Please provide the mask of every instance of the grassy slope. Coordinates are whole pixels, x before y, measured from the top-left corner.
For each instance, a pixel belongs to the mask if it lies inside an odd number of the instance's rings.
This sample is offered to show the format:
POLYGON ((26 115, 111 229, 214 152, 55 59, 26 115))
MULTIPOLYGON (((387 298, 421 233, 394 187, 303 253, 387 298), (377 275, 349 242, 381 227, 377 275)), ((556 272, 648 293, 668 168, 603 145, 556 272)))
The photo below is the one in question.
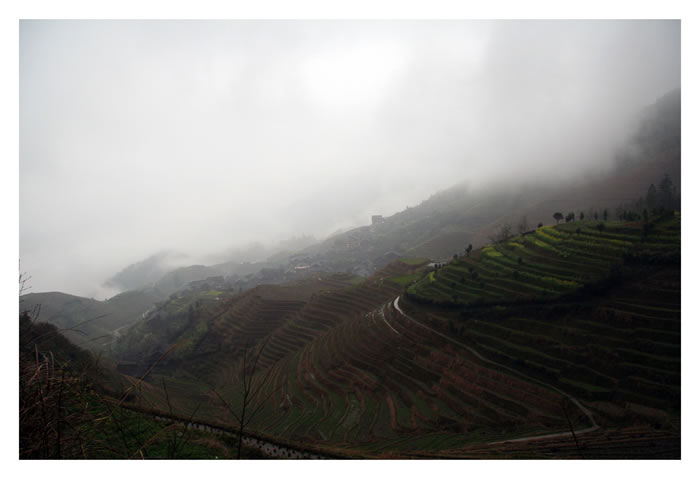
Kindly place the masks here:
POLYGON ((147 291, 132 291, 119 294, 105 301, 101 301, 57 292, 45 293, 30 293, 20 297, 20 309, 32 311, 39 307, 38 320, 50 323, 61 329, 68 338, 75 343, 96 351, 102 350, 110 344, 111 338, 101 336, 109 335, 115 330, 134 322, 157 301, 161 298, 147 291))

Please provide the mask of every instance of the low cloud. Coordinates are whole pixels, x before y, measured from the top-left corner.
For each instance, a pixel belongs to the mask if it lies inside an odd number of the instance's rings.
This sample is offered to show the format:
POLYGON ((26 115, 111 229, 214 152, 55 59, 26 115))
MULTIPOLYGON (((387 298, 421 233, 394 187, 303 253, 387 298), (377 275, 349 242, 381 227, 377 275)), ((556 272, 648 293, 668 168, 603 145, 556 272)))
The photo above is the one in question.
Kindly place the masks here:
POLYGON ((321 237, 339 228, 368 223, 370 214, 390 215, 462 180, 474 185, 497 181, 556 180, 610 167, 613 151, 626 137, 640 108, 680 84, 680 23, 676 21, 546 21, 542 22, 410 21, 401 22, 307 21, 23 21, 20 25, 20 251, 23 269, 33 274, 33 291, 55 290, 105 297, 96 285, 129 264, 166 249, 188 253, 194 259, 255 241, 271 242, 304 234, 321 237))

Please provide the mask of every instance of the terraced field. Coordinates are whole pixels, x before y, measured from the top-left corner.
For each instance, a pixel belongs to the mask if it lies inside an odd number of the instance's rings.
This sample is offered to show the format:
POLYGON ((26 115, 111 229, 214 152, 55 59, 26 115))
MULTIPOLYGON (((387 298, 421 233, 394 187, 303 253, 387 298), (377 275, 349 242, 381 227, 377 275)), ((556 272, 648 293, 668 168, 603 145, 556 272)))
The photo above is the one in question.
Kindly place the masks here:
POLYGON ((676 218, 668 218, 654 223, 652 229, 641 243, 642 224, 631 225, 621 222, 605 222, 582 221, 556 226, 540 227, 535 231, 487 246, 469 256, 465 255, 436 271, 408 289, 408 295, 414 300, 436 305, 470 305, 539 300, 550 300, 607 277, 615 267, 623 263, 625 255, 642 252, 653 254, 677 250, 679 255, 680 233, 673 230, 676 218), (603 224, 603 230, 596 229, 598 224, 603 224))
POLYGON ((347 316, 371 309, 400 290, 399 286, 380 277, 352 286, 352 276, 336 274, 284 286, 264 286, 256 288, 209 311, 206 319, 207 331, 196 349, 200 356, 195 365, 188 365, 187 370, 198 376, 209 378, 215 383, 228 380, 226 364, 231 364, 235 370, 236 362, 246 348, 253 348, 266 338, 270 338, 261 356, 259 366, 264 369, 276 363, 281 359, 297 352, 321 333, 334 327, 347 316))
POLYGON ((680 454, 680 445, 677 431, 670 432, 656 429, 647 425, 638 425, 612 430, 600 430, 579 438, 579 446, 572 440, 563 437, 524 442, 510 442, 498 444, 470 445, 463 448, 442 451, 437 457, 448 458, 475 458, 484 459, 523 458, 549 459, 553 458, 590 459, 678 459, 680 454))
POLYGON ((213 305, 200 320, 206 327, 193 353, 171 361, 149 380, 143 399, 148 407, 163 408, 165 401, 159 382, 164 378, 180 413, 191 413, 197 405, 197 418, 233 422, 218 398, 221 394, 234 408, 240 406, 241 389, 236 375, 243 350, 271 337, 261 356, 261 372, 270 378, 259 397, 265 399, 250 429, 265 437, 362 457, 674 457, 680 455, 680 216, 657 218, 642 241, 643 224, 607 222, 601 232, 592 221, 550 227, 485 248, 434 271, 426 267, 426 261, 395 262, 359 285, 343 274, 314 279, 315 284, 261 287, 213 305))
MULTIPOLYGON (((395 311, 389 302, 371 313, 349 318, 277 367, 269 391, 279 391, 255 427, 272 436, 283 436, 302 443, 321 443, 368 453, 441 450, 447 447, 521 436, 530 432, 562 432, 568 429, 561 402, 569 402, 565 397, 547 388, 492 368, 465 349, 446 341, 441 335, 416 327, 395 311), (279 404, 287 404, 280 412, 279 404)), ((584 414, 574 411, 572 419, 577 427, 590 425, 584 414)))
MULTIPOLYGON (((426 323, 449 334, 486 357, 553 386, 582 400, 594 413, 601 425, 626 431, 628 427, 642 423, 652 428, 655 435, 666 437, 663 441, 650 440, 645 449, 651 456, 669 454, 669 444, 674 444, 676 454, 680 454, 680 217, 667 217, 656 220, 651 234, 640 242, 641 225, 620 223, 608 225, 603 231, 588 232, 580 225, 562 225, 546 235, 560 238, 550 243, 559 251, 572 250, 561 260, 569 265, 570 273, 547 270, 551 262, 541 265, 527 261, 510 264, 513 269, 524 263, 541 276, 550 274, 561 280, 576 281, 579 285, 556 291, 550 288, 546 294, 556 297, 551 301, 496 301, 496 287, 485 286, 484 291, 493 294, 488 301, 486 295, 460 295, 457 302, 450 300, 442 304, 451 307, 436 314, 435 307, 426 307, 426 303, 441 304, 439 298, 420 296, 443 291, 463 264, 472 264, 486 270, 484 263, 494 264, 515 250, 520 257, 537 257, 525 236, 523 246, 495 245, 470 258, 442 268, 432 281, 426 279, 415 288, 408 310, 426 323), (579 235, 594 235, 607 242, 611 252, 617 240, 626 242, 608 261, 611 268, 608 273, 578 271, 574 265, 579 259, 576 243, 579 235), (455 303, 470 303, 482 306, 460 307, 455 303), (494 251, 503 256, 482 257, 494 251)), ((500 270, 485 280, 495 284, 500 275, 509 274, 500 270)), ((597 458, 615 454, 599 448, 594 450, 597 458)), ((525 287, 522 275, 510 288, 525 287)), ((638 457, 632 450, 629 457, 638 457)))
POLYGON ((202 414, 219 418, 222 412, 220 402, 212 401, 212 394, 205 393, 214 389, 227 397, 236 397, 239 363, 246 348, 253 349, 269 338, 259 362, 261 371, 284 358, 297 353, 310 342, 348 317, 375 308, 400 292, 401 286, 387 279, 391 274, 404 272, 412 266, 387 268, 385 272, 359 284, 352 285, 354 277, 342 274, 326 275, 284 285, 267 285, 258 287, 215 304, 202 313, 197 322, 188 332, 197 331, 201 332, 183 354, 176 349, 158 363, 149 380, 152 387, 144 394, 143 401, 150 407, 163 406, 166 402, 160 380, 165 378, 173 394, 173 402, 180 407, 179 412, 184 414, 198 405, 202 414))
POLYGON ((627 266, 626 273, 641 278, 614 288, 594 302, 573 302, 548 305, 500 306, 461 313, 439 326, 453 331, 455 337, 474 347, 486 356, 553 384, 583 399, 594 401, 632 402, 663 409, 675 413, 680 412, 680 296, 677 287, 668 290, 657 287, 679 281, 681 270, 667 267, 650 274, 649 269, 627 266))

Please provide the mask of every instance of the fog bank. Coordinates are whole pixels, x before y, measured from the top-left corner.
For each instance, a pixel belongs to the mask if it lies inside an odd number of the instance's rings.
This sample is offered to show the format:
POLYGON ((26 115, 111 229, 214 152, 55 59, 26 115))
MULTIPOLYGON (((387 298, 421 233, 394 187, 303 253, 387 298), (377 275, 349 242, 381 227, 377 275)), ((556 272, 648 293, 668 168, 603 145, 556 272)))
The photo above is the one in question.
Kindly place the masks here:
POLYGON ((641 108, 680 84, 680 21, 21 21, 20 30, 20 267, 32 275, 32 292, 55 290, 103 298, 113 293, 98 286, 123 267, 163 250, 181 251, 196 262, 255 241, 272 244, 289 237, 311 235, 321 238, 339 229, 369 223, 371 214, 390 215, 462 180, 476 186, 491 182, 556 181, 609 168, 615 150, 627 137, 641 108))

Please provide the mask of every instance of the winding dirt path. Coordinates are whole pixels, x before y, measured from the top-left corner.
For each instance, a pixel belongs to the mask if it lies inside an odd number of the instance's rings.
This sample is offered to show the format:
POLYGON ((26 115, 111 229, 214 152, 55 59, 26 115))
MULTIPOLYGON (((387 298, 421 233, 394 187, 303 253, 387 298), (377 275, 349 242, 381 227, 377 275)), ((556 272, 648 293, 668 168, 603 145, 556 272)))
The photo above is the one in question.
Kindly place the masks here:
MULTIPOLYGON (((393 300, 393 308, 404 317, 415 324, 424 328, 454 344, 468 351, 482 361, 508 371, 520 377, 545 387, 569 399, 584 413, 591 423, 590 427, 573 431, 577 436, 598 430, 600 427, 596 422, 591 412, 586 408, 575 398, 569 394, 549 384, 520 372, 508 366, 496 362, 486 358, 474 349, 432 328, 409 316, 399 307, 400 295, 393 300)), ((518 438, 492 442, 488 443, 489 445, 494 444, 517 442, 522 442, 560 437, 571 436, 571 432, 556 433, 518 438)))

